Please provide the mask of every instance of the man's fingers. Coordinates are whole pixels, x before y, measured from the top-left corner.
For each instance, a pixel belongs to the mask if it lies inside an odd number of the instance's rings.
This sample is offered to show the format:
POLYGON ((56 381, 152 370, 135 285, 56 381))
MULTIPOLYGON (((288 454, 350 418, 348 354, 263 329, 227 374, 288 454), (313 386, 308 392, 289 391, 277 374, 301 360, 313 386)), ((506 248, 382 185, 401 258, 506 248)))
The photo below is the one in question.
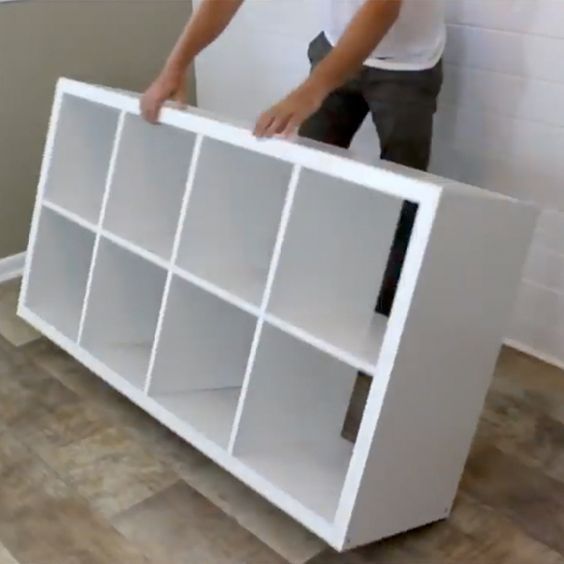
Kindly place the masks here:
POLYGON ((259 118, 256 123, 255 128, 253 132, 256 137, 263 137, 268 129, 271 125, 275 118, 274 114, 270 112, 264 112, 259 118))
POLYGON ((153 96, 142 99, 141 106, 142 114, 145 119, 151 123, 156 124, 159 119, 160 112, 167 98, 160 96, 156 97, 153 96))
POLYGON ((153 103, 149 101, 145 101, 142 105, 142 114, 144 118, 145 119, 153 124, 156 120, 156 111, 155 111, 153 103))
POLYGON ((158 121, 159 115, 162 103, 158 101, 153 101, 151 105, 149 107, 149 121, 155 125, 158 121))
POLYGON ((284 129, 281 133, 282 136, 286 138, 292 137, 296 134, 298 129, 304 120, 300 116, 292 115, 288 121, 284 129))
POLYGON ((288 122, 292 116, 287 114, 286 114, 282 114, 275 117, 275 119, 271 122, 270 126, 266 130, 264 136, 267 137, 271 137, 282 133, 286 127, 288 122))
POLYGON ((145 119, 151 123, 155 123, 158 118, 159 108, 158 99, 151 96, 145 95, 141 101, 141 111, 142 115, 145 119))
POLYGON ((177 90, 177 91, 172 94, 171 99, 175 102, 181 105, 185 105, 187 102, 187 90, 184 84, 177 90))

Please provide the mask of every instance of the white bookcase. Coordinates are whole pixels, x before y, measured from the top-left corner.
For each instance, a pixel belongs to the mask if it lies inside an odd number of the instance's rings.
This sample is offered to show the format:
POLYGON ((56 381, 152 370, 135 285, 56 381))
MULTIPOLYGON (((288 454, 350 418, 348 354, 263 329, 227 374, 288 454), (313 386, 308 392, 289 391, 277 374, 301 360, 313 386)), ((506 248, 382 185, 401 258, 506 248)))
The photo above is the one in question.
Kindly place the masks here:
POLYGON ((248 129, 191 109, 165 108, 159 126, 146 125, 139 116, 137 95, 61 79, 57 89, 33 219, 19 311, 22 317, 131 400, 340 551, 444 518, 449 514, 505 330, 536 217, 532 207, 478 189, 389 164, 360 162, 345 152, 304 141, 256 140, 248 129), (416 220, 392 313, 388 319, 373 312, 401 207, 405 199, 418 204, 416 220), (359 369, 373 379, 355 444, 342 437, 343 424, 359 369))

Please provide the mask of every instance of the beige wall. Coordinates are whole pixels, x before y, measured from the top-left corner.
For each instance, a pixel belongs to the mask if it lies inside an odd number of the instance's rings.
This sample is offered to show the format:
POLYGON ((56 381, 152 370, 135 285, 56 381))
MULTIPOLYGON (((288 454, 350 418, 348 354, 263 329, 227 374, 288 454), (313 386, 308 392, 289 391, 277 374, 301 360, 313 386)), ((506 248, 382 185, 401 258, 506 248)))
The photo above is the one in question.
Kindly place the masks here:
POLYGON ((20 252, 25 248, 55 80, 61 75, 82 80, 138 91, 142 89, 157 71, 189 13, 190 0, 132 0, 125 2, 118 0, 69 0, 61 2, 28 0, 20 2, 0 4, 0 258, 20 252))

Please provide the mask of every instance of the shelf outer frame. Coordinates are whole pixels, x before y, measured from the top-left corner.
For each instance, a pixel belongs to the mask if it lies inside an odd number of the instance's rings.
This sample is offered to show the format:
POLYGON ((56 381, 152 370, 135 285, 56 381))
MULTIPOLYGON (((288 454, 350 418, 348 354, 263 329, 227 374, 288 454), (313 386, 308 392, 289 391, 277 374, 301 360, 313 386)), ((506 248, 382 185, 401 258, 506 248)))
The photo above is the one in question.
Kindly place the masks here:
MULTIPOLYGON (((538 211, 512 199, 389 163, 368 163, 342 150, 305 140, 291 141, 282 139, 256 140, 246 124, 236 124, 192 108, 181 109, 167 105, 161 112, 160 122, 196 133, 199 145, 205 136, 289 162, 294 166, 291 184, 296 185, 301 168, 312 169, 370 189, 419 204, 414 233, 377 364, 370 371, 373 382, 334 522, 327 521, 263 478, 259 474, 160 405, 144 390, 138 389, 26 307, 26 298, 35 242, 62 99, 66 94, 121 110, 103 206, 107 205, 113 167, 125 114, 139 115, 139 95, 62 78, 57 84, 32 221, 18 313, 25 320, 140 407, 336 549, 341 550, 369 542, 448 516, 501 344, 538 211), (473 295, 492 308, 485 321, 475 315, 473 295), (458 340, 451 328, 470 318, 463 343, 458 340), (421 366, 434 368, 432 378, 421 378, 421 366), (503 248, 503 260, 495 263, 493 253, 503 248), (453 456, 443 450, 454 444, 455 452, 453 456), (486 277, 492 282, 489 288, 482 287, 486 277), (443 432, 446 426, 455 428, 453 432, 443 432), (475 276, 467 277, 469 265, 475 276), (453 378, 452 366, 459 368, 453 378), (464 291, 471 299, 462 300, 464 291), (411 471, 391 472, 398 468, 411 471)), ((98 222, 92 269, 102 231, 104 206, 98 222)), ((288 217, 280 224, 277 245, 282 245, 288 217)), ((186 162, 193 180, 198 153, 186 162)), ((168 280, 179 269, 171 261, 168 265, 168 280)), ((166 289, 158 319, 160 324, 166 305, 166 289)), ((265 307, 260 307, 259 325, 265 321, 265 307)), ((270 277, 274 278, 277 258, 272 259, 270 277)), ((178 226, 177 239, 182 228, 184 209, 178 226)), ((244 393, 237 411, 244 409, 244 393)), ((236 439, 237 419, 231 437, 236 439)), ((190 205, 186 194, 182 206, 190 205)), ((130 251, 136 252, 136 245, 128 245, 130 251)), ((158 346, 159 330, 153 347, 158 346)), ((289 200, 287 214, 292 212, 289 200)))

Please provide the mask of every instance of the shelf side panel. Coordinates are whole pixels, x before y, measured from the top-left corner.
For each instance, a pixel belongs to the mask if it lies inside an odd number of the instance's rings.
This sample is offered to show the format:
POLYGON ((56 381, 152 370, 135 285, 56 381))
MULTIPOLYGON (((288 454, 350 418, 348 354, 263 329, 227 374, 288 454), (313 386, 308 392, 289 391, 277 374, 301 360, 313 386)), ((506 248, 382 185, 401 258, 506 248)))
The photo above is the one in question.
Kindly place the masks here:
MULTIPOLYGON (((441 197, 420 269, 414 248, 408 251, 406 273, 401 281, 379 365, 360 430, 355 453, 337 517, 339 527, 347 532, 342 541, 345 549, 367 543, 447 517, 449 513, 477 424, 511 312, 522 269, 534 228, 536 213, 531 207, 509 200, 496 200, 476 194, 458 194, 450 192, 441 197)), ((416 224, 416 248, 421 247, 424 230, 418 217, 416 224)))

